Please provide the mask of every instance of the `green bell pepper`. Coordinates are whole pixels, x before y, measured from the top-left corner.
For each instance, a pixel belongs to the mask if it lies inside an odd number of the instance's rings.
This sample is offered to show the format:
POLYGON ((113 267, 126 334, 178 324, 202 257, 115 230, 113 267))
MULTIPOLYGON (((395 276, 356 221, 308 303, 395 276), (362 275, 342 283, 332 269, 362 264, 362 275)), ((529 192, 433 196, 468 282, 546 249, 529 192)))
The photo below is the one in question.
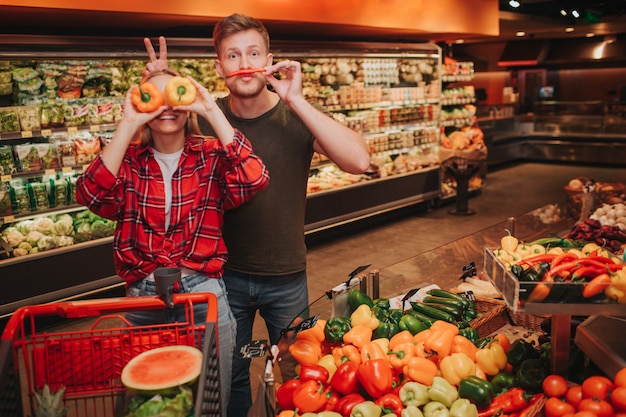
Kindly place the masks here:
POLYGON ((531 393, 538 393, 542 392, 542 384, 548 373, 545 366, 540 359, 533 358, 524 360, 519 367, 516 373, 517 381, 520 387, 531 393))
POLYGON ((353 407, 351 412, 350 417, 381 417, 382 413, 382 408, 374 403, 373 401, 365 401, 358 404, 353 407))
POLYGON ((468 339, 474 343, 479 339, 479 334, 477 330, 477 329, 470 327, 466 327, 459 330, 459 334, 464 337, 468 339))
POLYGON ((519 338, 512 343, 507 353, 507 360, 516 370, 521 364, 521 363, 527 359, 535 358, 539 358, 539 353, 537 349, 529 342, 522 338, 519 338))
POLYGON ((450 407, 453 402, 458 398, 459 398, 459 394, 455 386, 451 384, 445 379, 439 376, 435 376, 431 385, 428 389, 428 394, 431 400, 439 402, 445 405, 445 407, 450 407))
POLYGON ((494 392, 497 395, 504 392, 517 385, 516 376, 510 372, 502 371, 493 377, 490 381, 494 392))
POLYGON ((379 321, 379 325, 375 330, 373 335, 373 339, 384 338, 390 339, 394 335, 400 331, 399 325, 387 319, 383 321, 379 321))
POLYGON ((422 412, 417 406, 411 405, 403 409, 400 417, 424 417, 423 413, 422 412))
POLYGON ((412 381, 408 381, 402 385, 399 391, 399 396, 404 406, 414 406, 419 407, 431 401, 429 394, 429 387, 425 385, 418 382, 412 381))
POLYGON ((415 317, 408 314, 404 314, 400 320, 399 325, 400 331, 407 330, 413 335, 415 335, 420 332, 427 329, 427 326, 415 317))
POLYGON ((463 398, 458 398, 460 399, 455 400, 450 407, 450 417, 478 417, 478 411, 476 405, 472 403, 467 399, 463 398))
POLYGON ((388 298, 378 298, 373 300, 373 307, 378 307, 389 310, 390 308, 390 302, 388 298))
POLYGON ((551 342, 543 342, 539 347, 539 359, 545 364, 543 365, 549 366, 550 362, 551 354, 551 342))
POLYGON ((389 319, 395 323, 398 325, 401 319, 404 314, 403 310, 399 309, 390 309, 389 312, 389 319))
POLYGON ((490 382, 473 375, 461 380, 459 384, 458 393, 461 398, 464 398, 475 404, 479 408, 483 408, 487 407, 495 396, 490 382))
POLYGON ((327 320, 324 328, 324 332, 326 340, 331 343, 338 343, 342 342, 344 336, 351 328, 351 319, 348 317, 334 317, 327 320))
POLYGON ((423 406, 423 411, 424 417, 449 417, 450 415, 449 409, 442 403, 437 401, 432 401, 423 406))
POLYGON ((354 288, 349 290, 348 299, 348 303, 352 311, 356 310, 359 306, 363 304, 367 304, 371 308, 374 306, 373 301, 371 297, 361 291, 354 288))
POLYGON ((390 314, 389 309, 387 309, 383 307, 375 305, 371 310, 372 314, 380 321, 382 321, 389 320, 390 314))

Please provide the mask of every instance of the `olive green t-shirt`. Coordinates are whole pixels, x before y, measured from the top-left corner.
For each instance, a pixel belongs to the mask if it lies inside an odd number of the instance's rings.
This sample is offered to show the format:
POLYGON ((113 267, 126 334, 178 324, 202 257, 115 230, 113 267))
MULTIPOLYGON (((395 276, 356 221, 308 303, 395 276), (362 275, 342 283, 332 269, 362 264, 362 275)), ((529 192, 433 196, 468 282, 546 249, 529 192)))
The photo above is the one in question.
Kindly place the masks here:
MULTIPOLYGON (((301 272, 306 269, 306 248, 304 236, 304 226, 307 184, 313 149, 314 138, 312 133, 281 99, 273 109, 255 119, 242 119, 231 113, 228 96, 217 100, 232 126, 243 132, 252 145, 253 152, 261 158, 268 168, 270 180, 268 188, 259 192, 253 199, 239 207, 225 213, 223 235, 228 251, 228 261, 225 268, 241 272, 258 275, 286 275, 301 272)), ((207 122, 201 118, 201 128, 204 133, 214 134, 207 122)))

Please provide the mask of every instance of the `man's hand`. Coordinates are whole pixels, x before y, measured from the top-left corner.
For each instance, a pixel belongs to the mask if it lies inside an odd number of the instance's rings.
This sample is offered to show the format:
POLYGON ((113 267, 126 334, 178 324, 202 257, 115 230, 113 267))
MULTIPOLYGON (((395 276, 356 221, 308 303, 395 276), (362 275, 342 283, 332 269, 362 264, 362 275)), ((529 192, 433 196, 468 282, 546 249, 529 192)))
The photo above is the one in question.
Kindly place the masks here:
POLYGON ((272 73, 278 72, 283 75, 280 80, 275 78, 273 75, 266 75, 266 79, 272 86, 281 99, 285 101, 288 104, 296 98, 302 98, 302 75, 300 62, 296 61, 286 60, 278 63, 270 67, 271 74, 272 73))
POLYGON ((159 38, 159 56, 158 59, 155 50, 150 39, 148 38, 144 38, 144 42, 150 63, 149 61, 146 65, 146 67, 142 73, 142 77, 144 80, 150 77, 150 75, 154 73, 159 71, 163 71, 168 69, 167 57, 167 45, 165 37, 161 36, 159 38))

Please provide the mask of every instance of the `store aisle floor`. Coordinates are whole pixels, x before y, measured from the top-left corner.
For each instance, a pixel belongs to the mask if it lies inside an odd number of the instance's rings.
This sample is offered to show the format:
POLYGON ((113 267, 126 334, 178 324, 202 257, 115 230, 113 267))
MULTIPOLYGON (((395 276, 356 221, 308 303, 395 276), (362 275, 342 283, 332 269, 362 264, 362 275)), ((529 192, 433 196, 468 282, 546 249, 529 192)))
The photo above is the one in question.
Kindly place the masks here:
MULTIPOLYGON (((614 167, 582 166, 567 164, 522 163, 498 168, 488 173, 483 189, 470 197, 468 206, 477 213, 469 216, 450 215, 448 211, 456 206, 453 200, 434 207, 424 204, 404 209, 307 237, 308 249, 308 276, 310 300, 314 300, 345 280, 357 266, 371 264, 373 268, 381 270, 381 279, 384 279, 384 269, 410 258, 517 216, 521 215, 548 204, 557 204, 565 211, 566 194, 563 188, 572 178, 583 176, 597 181, 614 182, 626 182, 626 169, 614 167)), ((264 359, 254 359, 252 375, 253 388, 257 386, 265 364, 264 359)), ((257 316, 254 328, 254 339, 267 339, 263 320, 257 316)), ((381 294, 381 296, 391 296, 400 294, 404 288, 398 288, 398 294, 381 294)), ((450 287, 442 283, 434 282, 445 288, 450 287)))

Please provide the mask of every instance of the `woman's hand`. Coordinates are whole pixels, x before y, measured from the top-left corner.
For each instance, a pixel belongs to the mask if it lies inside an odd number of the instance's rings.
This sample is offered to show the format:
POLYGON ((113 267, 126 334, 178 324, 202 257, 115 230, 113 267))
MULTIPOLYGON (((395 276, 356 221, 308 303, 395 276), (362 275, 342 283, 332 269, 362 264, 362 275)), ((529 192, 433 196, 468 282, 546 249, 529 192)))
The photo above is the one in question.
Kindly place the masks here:
POLYGON ((138 111, 133 104, 131 98, 133 91, 140 87, 137 85, 133 85, 128 91, 125 98, 123 117, 122 121, 138 129, 151 120, 159 116, 168 106, 162 106, 155 110, 156 111, 146 113, 138 111))
POLYGON ((218 108, 212 96, 208 90, 194 79, 192 77, 186 76, 196 88, 196 97, 193 103, 186 105, 173 106, 173 110, 180 111, 191 111, 207 119, 209 114, 213 111, 218 108))
POLYGON ((167 45, 165 37, 161 36, 159 38, 159 55, 158 59, 155 50, 150 39, 148 38, 144 38, 144 42, 150 63, 149 61, 146 65, 146 67, 142 73, 142 77, 144 80, 150 77, 150 75, 156 72, 168 70, 167 55, 167 45))
POLYGON ((272 75, 266 75, 266 79, 272 86, 281 99, 285 101, 288 104, 295 99, 302 98, 302 80, 301 65, 299 61, 285 60, 273 65, 269 69, 271 74, 277 72, 285 76, 279 80, 272 75))

